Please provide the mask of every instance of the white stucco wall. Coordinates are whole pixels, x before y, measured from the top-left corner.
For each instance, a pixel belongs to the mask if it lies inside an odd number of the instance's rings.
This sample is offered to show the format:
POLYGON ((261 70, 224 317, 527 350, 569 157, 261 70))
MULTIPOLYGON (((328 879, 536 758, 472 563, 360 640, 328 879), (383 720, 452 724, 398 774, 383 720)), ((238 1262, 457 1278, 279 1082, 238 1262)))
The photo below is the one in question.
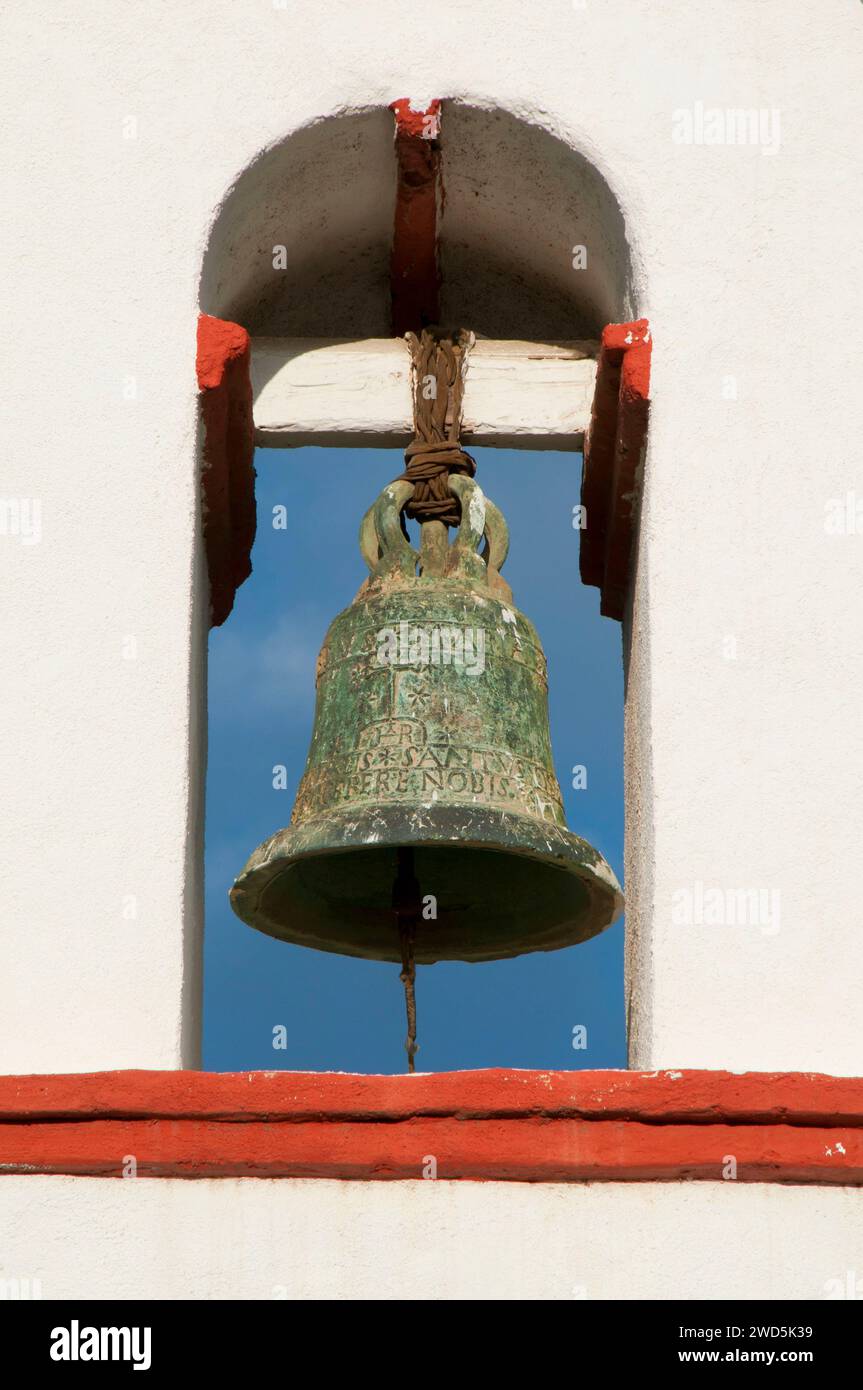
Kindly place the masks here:
MULTIPOLYGON (((3 496, 41 507, 38 544, 9 524, 1 540, 4 644, 0 1054, 4 1071, 177 1065, 196 1056, 200 750, 197 717, 203 631, 199 605, 194 350, 198 281, 209 231, 230 187, 257 154, 324 114, 364 113, 405 95, 496 107, 551 133, 597 165, 618 198, 632 243, 632 308, 651 317, 655 336, 652 421, 629 684, 630 782, 645 798, 629 823, 631 1017, 635 1065, 860 1070, 860 860, 863 535, 825 535, 824 503, 859 489, 863 396, 857 389, 856 329, 863 287, 859 248, 862 180, 851 131, 860 129, 863 10, 857 0, 623 0, 528 7, 513 0, 440 1, 434 17, 393 0, 373 4, 207 0, 152 6, 71 0, 61 10, 8 6, 1 21, 8 68, 0 97, 7 279, 4 348, 3 496), (780 929, 671 926, 674 894, 697 886, 780 892, 780 929), (698 104, 766 109, 766 146, 675 144, 672 112, 698 104)), ((569 264, 572 241, 551 220, 552 235, 530 221, 543 263, 569 264)))
POLYGON ((821 1299, 863 1295, 863 1208, 857 1191, 727 1183, 548 1185, 430 1181, 383 1183, 275 1180, 124 1180, 57 1177, 11 1177, 0 1180, 0 1281, 25 1280, 45 1298, 429 1300, 716 1299, 821 1299))

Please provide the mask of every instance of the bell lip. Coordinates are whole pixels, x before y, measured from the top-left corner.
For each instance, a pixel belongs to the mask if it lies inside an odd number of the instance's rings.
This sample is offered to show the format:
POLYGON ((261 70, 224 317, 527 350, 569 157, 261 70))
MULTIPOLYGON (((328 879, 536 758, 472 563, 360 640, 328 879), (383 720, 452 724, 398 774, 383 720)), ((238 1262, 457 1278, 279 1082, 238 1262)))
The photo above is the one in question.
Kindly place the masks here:
POLYGON ((599 851, 567 827, 496 807, 427 802, 411 808, 409 815, 402 805, 351 805, 280 829, 255 849, 228 894, 234 912, 245 924, 273 938, 319 950, 367 959, 399 960, 397 953, 372 956, 365 950, 350 950, 350 940, 338 944, 311 939, 300 931, 294 934, 283 923, 276 929, 260 919, 259 906, 264 890, 293 864, 330 854, 357 853, 375 847, 460 845, 523 857, 575 876, 588 888, 595 925, 590 930, 546 944, 526 937, 519 950, 429 956, 417 951, 417 961, 430 964, 437 960, 488 961, 544 950, 562 949, 598 935, 616 922, 624 909, 623 892, 613 870, 599 851), (441 827, 441 811, 451 814, 462 812, 471 834, 448 833, 441 827), (361 839, 355 834, 361 817, 365 822, 366 832, 361 839))

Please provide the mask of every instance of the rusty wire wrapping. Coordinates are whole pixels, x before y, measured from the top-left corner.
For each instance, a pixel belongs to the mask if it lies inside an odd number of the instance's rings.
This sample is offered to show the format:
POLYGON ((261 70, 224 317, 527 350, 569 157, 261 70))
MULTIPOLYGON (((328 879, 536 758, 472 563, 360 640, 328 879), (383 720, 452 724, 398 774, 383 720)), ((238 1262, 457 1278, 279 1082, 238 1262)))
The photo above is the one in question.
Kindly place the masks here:
POLYGON ((423 329, 419 337, 412 332, 405 335, 411 352, 415 437, 405 451, 406 468, 400 478, 414 484, 414 492, 405 509, 406 515, 420 522, 435 520, 452 527, 460 525, 460 502, 449 492, 448 475, 455 472, 474 477, 476 462, 461 446, 459 441, 466 360, 474 336, 463 329, 448 333, 433 329, 423 329))

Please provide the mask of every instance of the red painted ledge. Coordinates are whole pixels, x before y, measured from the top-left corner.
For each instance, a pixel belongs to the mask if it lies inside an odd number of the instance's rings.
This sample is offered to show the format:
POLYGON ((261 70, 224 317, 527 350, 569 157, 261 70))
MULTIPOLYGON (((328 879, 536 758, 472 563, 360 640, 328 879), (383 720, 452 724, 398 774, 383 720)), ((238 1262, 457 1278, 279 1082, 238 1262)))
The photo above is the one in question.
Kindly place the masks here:
POLYGON ((409 1076, 370 1076, 334 1073, 257 1072, 234 1074, 187 1072, 131 1072, 0 1077, 0 1174, 64 1174, 120 1177, 133 1156, 139 1177, 309 1177, 339 1179, 420 1179, 432 1156, 442 1179, 544 1181, 640 1181, 723 1180, 733 1157, 738 1181, 863 1186, 863 1079, 791 1073, 643 1072, 594 1071, 556 1072, 489 1070, 409 1076))
POLYGON ((251 552, 256 530, 254 443, 249 334, 240 325, 202 314, 198 322, 196 366, 204 440, 202 485, 204 540, 210 585, 210 626, 222 625, 232 610, 236 591, 251 572, 251 552))
POLYGON ((602 614, 619 620, 623 617, 629 582, 640 478, 639 474, 647 432, 652 341, 647 319, 605 327, 602 336, 591 420, 585 445, 581 501, 586 509, 586 527, 581 533, 580 570, 583 583, 600 588, 602 614))

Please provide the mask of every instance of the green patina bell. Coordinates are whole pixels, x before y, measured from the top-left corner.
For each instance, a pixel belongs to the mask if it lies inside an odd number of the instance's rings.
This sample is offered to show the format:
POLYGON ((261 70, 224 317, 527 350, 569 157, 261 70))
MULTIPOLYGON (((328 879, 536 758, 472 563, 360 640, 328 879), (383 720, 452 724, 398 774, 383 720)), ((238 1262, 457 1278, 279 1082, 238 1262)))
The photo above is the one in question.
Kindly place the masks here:
POLYGON ((310 751, 289 827, 280 830, 255 851, 231 891, 232 906, 245 923, 285 941, 354 956, 405 963, 400 933, 409 917, 413 958, 421 964, 440 960, 485 961, 563 947, 591 938, 610 925, 623 909, 620 889, 610 866, 593 847, 567 829, 550 747, 545 656, 533 625, 512 606, 510 589, 499 573, 509 545, 505 520, 470 478, 451 474, 448 487, 461 505, 461 521, 452 544, 441 520, 424 522, 419 553, 409 542, 401 515, 415 488, 411 481, 398 480, 386 488, 363 520, 359 543, 371 573, 355 599, 331 624, 318 660, 316 713, 310 751))

